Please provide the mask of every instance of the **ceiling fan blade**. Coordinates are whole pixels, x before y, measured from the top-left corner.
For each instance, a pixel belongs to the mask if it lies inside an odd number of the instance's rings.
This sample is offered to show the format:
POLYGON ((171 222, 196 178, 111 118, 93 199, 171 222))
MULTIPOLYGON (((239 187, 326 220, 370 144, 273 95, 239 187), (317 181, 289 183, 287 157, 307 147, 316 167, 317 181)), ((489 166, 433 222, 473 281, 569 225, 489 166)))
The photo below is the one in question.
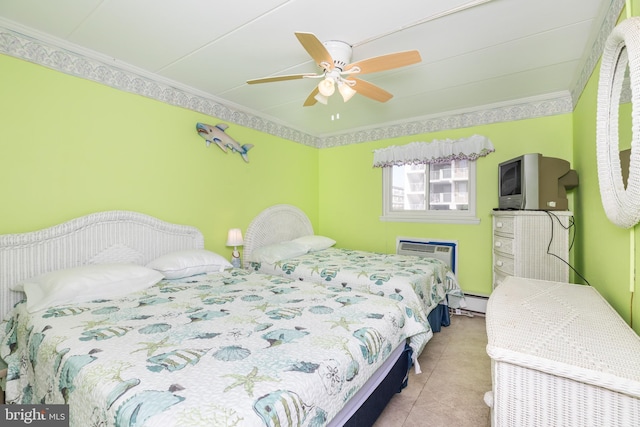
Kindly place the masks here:
POLYGON ((364 96, 380 102, 385 102, 391 99, 393 96, 392 94, 377 86, 364 80, 362 80, 357 78, 351 77, 345 80, 349 81, 353 81, 356 83, 350 87, 358 93, 364 96))
POLYGON ((317 103, 317 99, 316 101, 315 97, 319 92, 319 90, 317 86, 316 85, 313 91, 312 91, 305 101, 303 105, 304 106, 312 106, 316 104, 317 103))
POLYGON ((333 59, 329 52, 323 44, 314 34, 310 33, 296 32, 295 34, 299 41, 308 53, 314 60, 317 64, 328 71, 332 70, 334 67, 333 59), (329 68, 328 69, 322 65, 324 63, 328 64, 329 68))
POLYGON ((305 74, 284 75, 271 77, 261 78, 257 79, 247 80, 247 84, 252 84, 265 83, 282 81, 291 80, 301 79, 307 77, 317 77, 317 74, 309 73, 303 73, 305 74))
POLYGON ((411 50, 373 57, 352 63, 346 66, 344 71, 347 72, 355 67, 359 67, 361 71, 358 73, 361 74, 383 71, 406 66, 421 62, 421 56, 417 50, 411 50))

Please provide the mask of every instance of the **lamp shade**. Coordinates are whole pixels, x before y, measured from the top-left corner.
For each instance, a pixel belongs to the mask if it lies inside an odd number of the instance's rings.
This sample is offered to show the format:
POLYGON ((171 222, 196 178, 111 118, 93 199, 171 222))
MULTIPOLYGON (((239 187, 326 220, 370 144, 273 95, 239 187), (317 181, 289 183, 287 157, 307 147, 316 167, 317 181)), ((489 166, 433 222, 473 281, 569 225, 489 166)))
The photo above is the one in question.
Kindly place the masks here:
POLYGON ((325 96, 319 93, 317 93, 314 97, 316 100, 317 101, 325 105, 329 104, 328 103, 328 97, 325 96))
POLYGON ((334 93, 335 89, 335 83, 334 79, 330 77, 327 77, 321 81, 318 85, 318 89, 320 93, 321 94, 327 97, 331 96, 334 93))
POLYGON ((226 244, 226 246, 242 246, 243 244, 243 239, 241 231, 241 229, 237 228, 233 228, 228 231, 228 236, 226 244))
POLYGON ((346 102, 352 98, 356 93, 356 91, 350 87, 347 83, 340 82, 338 86, 338 89, 343 98, 343 101, 346 102))

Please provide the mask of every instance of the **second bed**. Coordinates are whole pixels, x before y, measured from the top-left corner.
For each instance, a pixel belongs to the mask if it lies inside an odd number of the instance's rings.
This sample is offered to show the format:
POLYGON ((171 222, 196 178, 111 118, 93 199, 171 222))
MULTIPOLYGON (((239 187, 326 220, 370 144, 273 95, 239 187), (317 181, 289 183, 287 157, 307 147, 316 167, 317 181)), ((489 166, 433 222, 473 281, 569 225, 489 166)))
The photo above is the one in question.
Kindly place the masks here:
MULTIPOLYGON (((464 295, 453 272, 443 261, 433 258, 377 253, 357 250, 334 248, 332 239, 315 235, 310 220, 303 211, 294 206, 283 204, 265 209, 254 218, 247 229, 244 244, 244 266, 253 271, 323 284, 337 289, 346 288, 387 297, 404 302, 410 310, 409 314, 420 322, 437 331, 444 320, 446 327, 448 313, 445 306, 448 295, 454 295, 456 303, 464 305, 464 295)), ((422 342, 415 344, 416 358, 434 333, 422 335, 422 342)))

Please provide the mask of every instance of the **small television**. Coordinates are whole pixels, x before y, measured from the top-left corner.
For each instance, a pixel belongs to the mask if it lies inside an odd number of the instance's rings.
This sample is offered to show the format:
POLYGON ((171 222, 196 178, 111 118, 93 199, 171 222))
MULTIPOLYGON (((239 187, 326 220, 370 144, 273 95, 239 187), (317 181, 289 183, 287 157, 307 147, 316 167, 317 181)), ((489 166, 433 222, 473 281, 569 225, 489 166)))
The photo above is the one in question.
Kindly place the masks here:
POLYGON ((562 159, 544 156, 538 153, 528 153, 499 164, 499 209, 504 210, 512 209, 517 210, 568 210, 567 190, 574 188, 578 185, 578 176, 575 170, 571 169, 568 161, 562 159))

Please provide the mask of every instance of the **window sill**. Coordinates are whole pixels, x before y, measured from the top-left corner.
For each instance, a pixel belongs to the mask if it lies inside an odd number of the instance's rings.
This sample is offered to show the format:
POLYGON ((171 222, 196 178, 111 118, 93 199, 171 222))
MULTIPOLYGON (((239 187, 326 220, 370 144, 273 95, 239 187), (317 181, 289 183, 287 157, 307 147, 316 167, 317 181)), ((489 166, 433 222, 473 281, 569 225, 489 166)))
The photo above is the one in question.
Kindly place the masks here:
POLYGON ((459 217, 455 218, 449 217, 433 217, 417 216, 395 215, 384 215, 380 217, 380 221, 387 222, 403 222, 426 223, 435 223, 458 224, 480 224, 480 219, 475 217, 459 217))

